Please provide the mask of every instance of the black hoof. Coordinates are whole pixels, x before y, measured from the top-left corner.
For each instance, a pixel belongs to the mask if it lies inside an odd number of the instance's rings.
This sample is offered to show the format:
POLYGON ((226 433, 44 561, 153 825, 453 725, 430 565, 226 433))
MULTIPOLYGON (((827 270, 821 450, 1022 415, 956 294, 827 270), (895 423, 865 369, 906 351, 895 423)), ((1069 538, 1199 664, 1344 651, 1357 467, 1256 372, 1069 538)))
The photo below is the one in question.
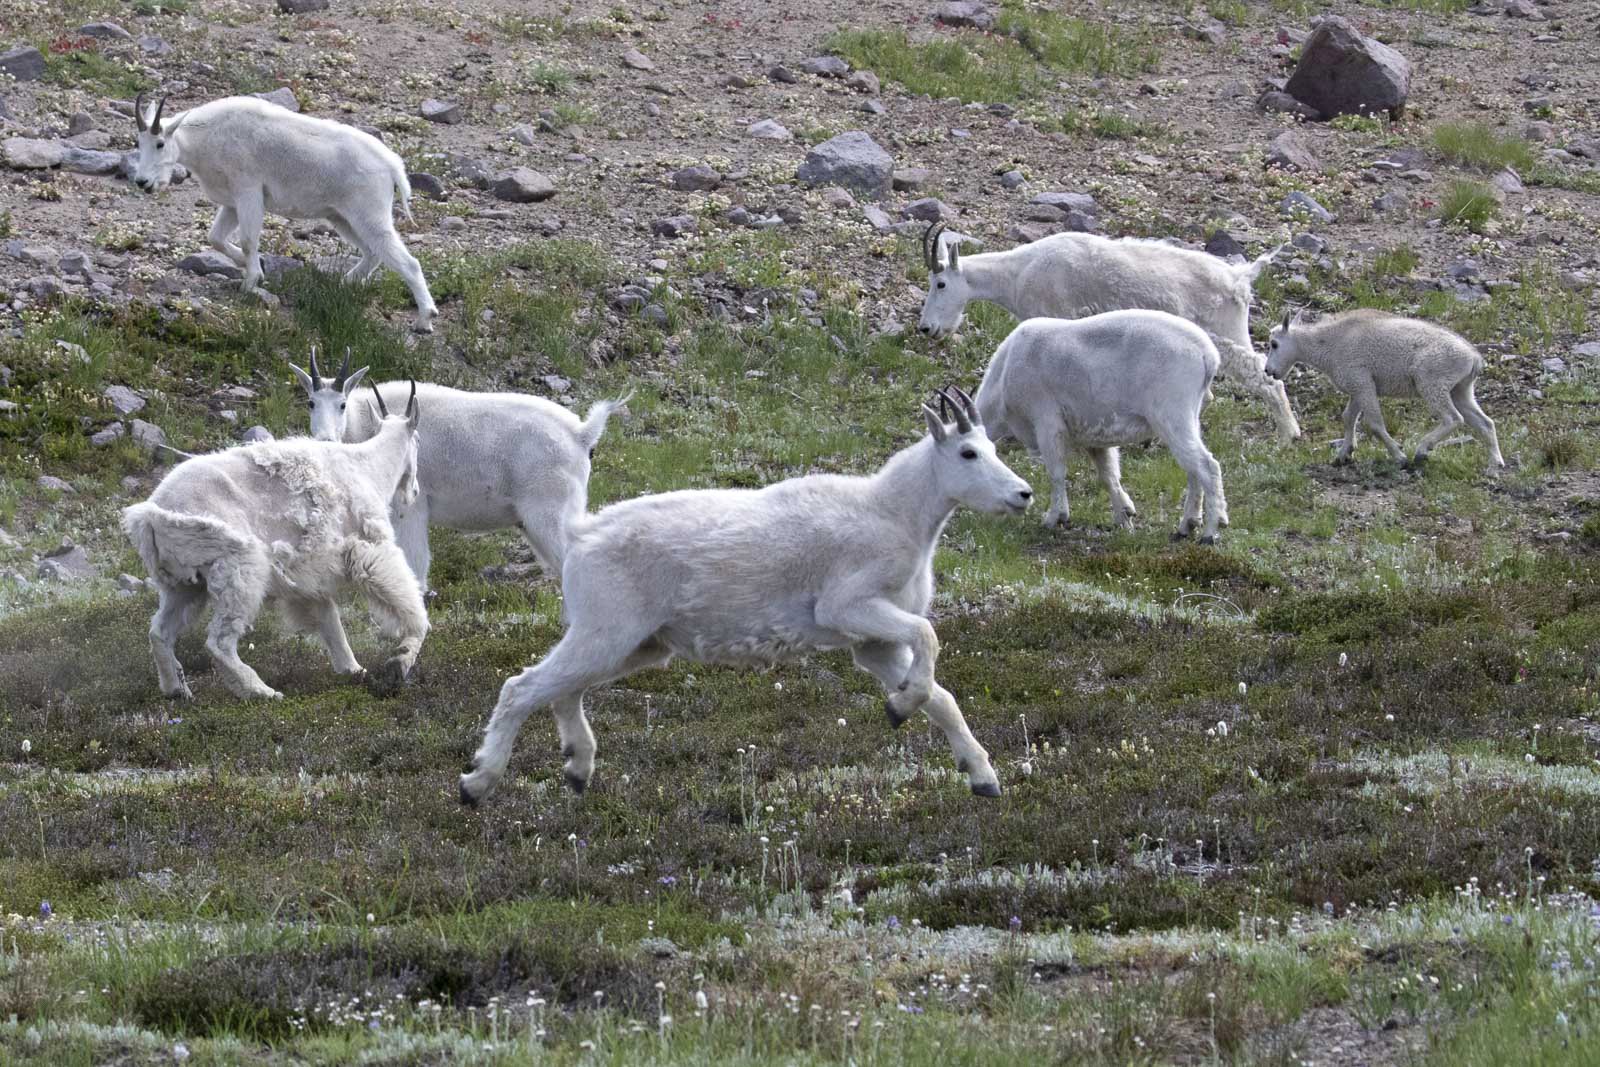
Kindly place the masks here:
POLYGON ((560 754, 564 760, 570 760, 575 754, 575 748, 571 744, 563 747, 560 754))
POLYGON ((464 782, 459 785, 459 797, 460 803, 464 806, 475 810, 479 804, 479 799, 473 796, 464 782))
POLYGON ((891 702, 886 700, 884 705, 885 715, 892 729, 897 729, 904 724, 909 716, 902 715, 896 712, 891 702))
POLYGON ((583 795, 588 785, 588 780, 578 775, 563 771, 563 777, 568 787, 572 790, 574 794, 579 796, 583 795))
POLYGON ((1198 544, 1206 546, 1215 546, 1218 542, 1218 538, 1214 535, 1204 535, 1198 538, 1198 544))
POLYGON ((974 795, 985 798, 997 798, 1002 795, 1000 787, 995 783, 983 783, 981 784, 973 784, 970 789, 974 795))
POLYGON ((1178 530, 1171 533, 1169 540, 1174 543, 1186 541, 1189 537, 1189 533, 1182 530, 1178 530))

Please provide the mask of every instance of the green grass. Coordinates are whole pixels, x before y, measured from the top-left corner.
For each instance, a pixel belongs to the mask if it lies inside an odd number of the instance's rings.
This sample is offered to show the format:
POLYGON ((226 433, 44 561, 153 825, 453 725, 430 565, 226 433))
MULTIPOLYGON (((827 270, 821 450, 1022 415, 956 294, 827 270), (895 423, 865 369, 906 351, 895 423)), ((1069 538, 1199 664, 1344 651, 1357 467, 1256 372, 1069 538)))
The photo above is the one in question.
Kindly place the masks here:
POLYGON ((1434 150, 1448 162, 1483 171, 1495 171, 1508 167, 1527 173, 1533 168, 1536 158, 1533 148, 1523 139, 1513 134, 1500 134, 1486 124, 1474 122, 1450 122, 1436 125, 1430 133, 1434 150))
POLYGON ((129 97, 153 89, 154 83, 139 70, 91 49, 86 49, 60 53, 46 51, 46 80, 60 86, 82 88, 102 95, 114 97, 129 97))
POLYGON ((1440 200, 1436 215, 1448 225, 1463 228, 1475 234, 1485 234, 1499 212, 1499 202, 1492 188, 1481 182, 1465 180, 1455 180, 1450 182, 1440 200))

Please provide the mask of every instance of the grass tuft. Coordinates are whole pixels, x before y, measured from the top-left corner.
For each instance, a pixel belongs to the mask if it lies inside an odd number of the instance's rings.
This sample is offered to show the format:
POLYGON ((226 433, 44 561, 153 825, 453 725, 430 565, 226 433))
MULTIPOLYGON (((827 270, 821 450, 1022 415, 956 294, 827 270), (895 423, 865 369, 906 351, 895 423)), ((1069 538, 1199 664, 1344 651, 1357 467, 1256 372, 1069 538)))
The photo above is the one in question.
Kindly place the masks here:
POLYGON ((1448 162, 1484 171, 1497 171, 1508 166, 1526 174, 1533 168, 1536 158, 1532 147, 1523 139, 1512 134, 1502 135, 1484 123, 1472 122, 1449 122, 1434 127, 1431 134, 1435 151, 1448 162))

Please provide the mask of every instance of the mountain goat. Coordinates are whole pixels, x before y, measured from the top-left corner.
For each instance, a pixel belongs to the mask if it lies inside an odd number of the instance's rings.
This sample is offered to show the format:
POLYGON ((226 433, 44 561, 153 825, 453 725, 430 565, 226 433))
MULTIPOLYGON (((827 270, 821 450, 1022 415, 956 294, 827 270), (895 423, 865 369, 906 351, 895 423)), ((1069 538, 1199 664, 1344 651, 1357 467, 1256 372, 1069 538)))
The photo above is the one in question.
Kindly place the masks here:
POLYGON ((934 681, 939 642, 925 615, 933 593, 932 558, 943 527, 958 505, 992 512, 1025 511, 1032 489, 998 459, 969 396, 941 392, 941 405, 954 404, 954 426, 925 403, 926 437, 892 456, 875 475, 860 477, 821 474, 794 478, 759 489, 680 490, 616 503, 583 520, 575 530, 562 570, 567 632, 543 660, 505 682, 472 766, 459 782, 462 802, 475 806, 504 777, 517 731, 533 709, 552 704, 565 759, 564 776, 574 791, 583 792, 594 771, 595 740, 581 705, 585 690, 682 656, 704 663, 767 664, 817 650, 851 648, 855 663, 882 683, 890 724, 897 726, 920 708, 942 730, 977 796, 999 796, 1000 786, 985 749, 973 738, 953 696, 934 681))
POLYGON ((410 188, 403 160, 374 137, 353 127, 296 113, 250 96, 220 98, 163 119, 164 96, 147 116, 142 95, 136 102, 137 153, 131 176, 141 190, 158 191, 170 182, 175 164, 181 163, 193 174, 206 198, 219 206, 209 237, 210 245, 243 269, 242 291, 252 292, 262 277, 259 243, 265 213, 325 221, 362 253, 359 263, 346 274, 347 280, 364 281, 385 264, 403 277, 419 310, 415 329, 429 333, 437 310, 420 267, 396 233, 391 212, 397 190, 404 215, 410 220, 410 188), (239 245, 229 239, 237 229, 239 245))
POLYGON ((1041 458, 1051 478, 1053 497, 1044 525, 1065 524, 1069 514, 1065 474, 1071 449, 1088 451, 1108 491, 1115 524, 1131 530, 1135 508, 1120 484, 1118 446, 1158 436, 1189 476, 1177 538, 1190 535, 1205 512, 1201 543, 1213 543, 1228 518, 1219 465, 1203 441, 1199 416, 1221 356, 1203 329, 1170 313, 1123 309, 1074 320, 1039 318, 1025 320, 999 345, 975 397, 988 436, 997 443, 1011 436, 1041 458))
POLYGON ((1419 466, 1435 446, 1462 424, 1487 447, 1490 473, 1505 466, 1494 424, 1476 403, 1475 382, 1486 366, 1483 356, 1467 340, 1439 325, 1371 309, 1360 309, 1323 318, 1314 324, 1304 324, 1287 313, 1270 334, 1266 373, 1280 381, 1295 364, 1303 362, 1323 372, 1349 400, 1343 413, 1344 435, 1335 463, 1349 462, 1356 442, 1358 420, 1364 420, 1395 461, 1405 466, 1405 452, 1387 431, 1378 396, 1421 397, 1440 422, 1418 442, 1413 462, 1419 466))
MULTIPOLYGON (((468 392, 431 384, 416 385, 419 401, 429 410, 429 430, 418 445, 419 496, 404 507, 397 502, 391 516, 397 541, 419 583, 426 589, 431 558, 428 533, 429 523, 462 530, 489 530, 519 525, 547 574, 559 574, 570 529, 586 511, 591 456, 613 410, 627 399, 594 403, 585 420, 549 400, 520 394, 468 392)), ((347 398, 368 368, 349 373, 349 353, 338 375, 330 382, 320 376, 313 350, 310 373, 290 364, 307 394, 313 436, 321 440, 361 442, 378 433, 378 422, 365 404, 347 408, 347 398)), ((374 387, 396 404, 408 383, 394 380, 374 387)))
POLYGON ((416 495, 418 407, 413 398, 403 417, 383 414, 380 431, 369 441, 355 446, 298 438, 241 446, 187 460, 168 473, 147 501, 124 509, 122 523, 161 598, 150 627, 150 641, 161 691, 171 698, 193 699, 173 649, 177 638, 210 600, 213 610, 205 644, 229 689, 240 698, 280 698, 239 656, 237 646, 268 598, 277 601, 292 626, 318 630, 336 672, 361 675, 340 622, 335 596, 348 583, 361 588, 384 633, 400 642, 382 670, 370 680, 379 692, 397 689, 414 664, 429 626, 420 591, 394 541, 388 515, 390 499, 416 495))
POLYGON ((924 259, 929 272, 929 287, 920 316, 919 331, 938 340, 959 329, 967 303, 983 299, 1000 305, 1020 320, 1037 317, 1074 318, 1115 309, 1146 309, 1168 312, 1194 323, 1209 334, 1222 356, 1222 374, 1267 403, 1282 441, 1299 436, 1299 427, 1282 384, 1267 377, 1250 337, 1248 322, 1252 285, 1276 253, 1269 253, 1246 265, 1234 266, 1217 257, 1152 240, 1128 238, 1114 239, 1087 233, 1060 233, 1002 252, 960 255, 961 235, 943 233, 936 224, 923 233, 924 259))

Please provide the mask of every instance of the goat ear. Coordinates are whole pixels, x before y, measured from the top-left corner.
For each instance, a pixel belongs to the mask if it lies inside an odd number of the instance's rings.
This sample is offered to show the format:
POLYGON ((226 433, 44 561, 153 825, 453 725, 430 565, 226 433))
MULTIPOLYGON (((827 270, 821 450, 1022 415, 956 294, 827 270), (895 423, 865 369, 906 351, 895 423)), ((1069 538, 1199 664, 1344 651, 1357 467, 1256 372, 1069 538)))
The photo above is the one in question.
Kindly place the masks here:
POLYGON ((371 367, 363 367, 354 372, 347 378, 343 387, 343 393, 347 397, 351 394, 371 367))
POLYGON ((922 409, 930 433, 936 442, 942 442, 947 437, 947 428, 939 412, 924 402, 922 409))
POLYGON ((959 270, 959 252, 960 240, 954 240, 947 243, 948 257, 948 269, 955 271, 959 270))
POLYGON ((308 395, 314 392, 314 385, 311 377, 307 372, 297 365, 290 363, 290 367, 308 395))
POLYGON ((1285 332, 1290 328, 1292 321, 1299 317, 1293 310, 1286 310, 1282 322, 1282 327, 1285 332))

